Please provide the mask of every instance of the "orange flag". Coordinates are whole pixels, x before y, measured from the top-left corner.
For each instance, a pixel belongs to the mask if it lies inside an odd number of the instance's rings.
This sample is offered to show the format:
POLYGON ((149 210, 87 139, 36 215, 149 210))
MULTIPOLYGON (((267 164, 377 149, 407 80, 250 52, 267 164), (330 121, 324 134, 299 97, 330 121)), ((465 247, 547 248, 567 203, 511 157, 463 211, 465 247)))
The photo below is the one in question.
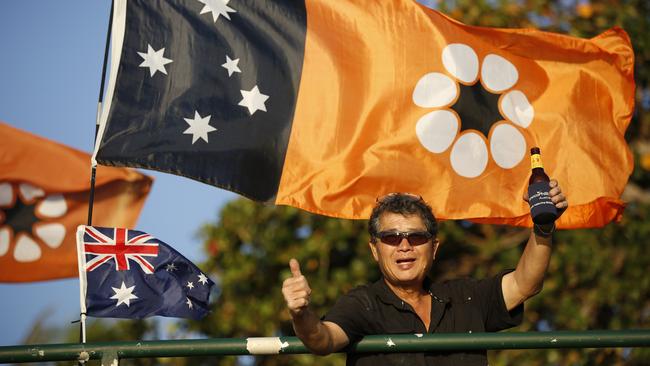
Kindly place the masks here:
MULTIPOLYGON (((0 282, 28 282, 78 276, 75 232, 77 225, 85 224, 87 220, 90 179, 90 155, 63 145, 20 130, 0 122, 0 282)), ((152 179, 135 171, 123 168, 97 167, 93 224, 107 226, 132 227, 136 221, 152 183, 152 179)))
POLYGON ((390 192, 413 192, 425 197, 438 217, 446 219, 469 219, 477 222, 530 226, 529 208, 522 198, 530 173, 529 148, 539 145, 546 172, 560 183, 571 205, 558 223, 559 228, 598 227, 621 217, 624 205, 619 198, 633 169, 633 158, 623 136, 632 116, 634 99, 633 52, 628 35, 618 27, 589 40, 530 29, 502 29, 468 26, 412 1, 306 1, 308 15, 303 68, 296 109, 276 201, 327 215, 352 218, 367 218, 377 196, 390 192))
POLYGON ((113 67, 95 155, 98 164, 146 168, 181 175, 237 192, 253 199, 293 206, 321 214, 346 218, 368 218, 377 197, 392 192, 410 192, 423 196, 439 218, 524 226, 531 225, 529 207, 523 199, 531 169, 529 149, 538 145, 547 174, 559 181, 571 204, 558 223, 559 228, 596 227, 620 218, 625 204, 619 199, 633 168, 633 158, 623 136, 632 116, 634 99, 633 52, 627 33, 617 27, 589 40, 530 29, 500 29, 468 26, 410 0, 306 0, 302 2, 257 2, 241 4, 222 12, 194 6, 178 11, 178 5, 118 1, 113 18, 113 67))

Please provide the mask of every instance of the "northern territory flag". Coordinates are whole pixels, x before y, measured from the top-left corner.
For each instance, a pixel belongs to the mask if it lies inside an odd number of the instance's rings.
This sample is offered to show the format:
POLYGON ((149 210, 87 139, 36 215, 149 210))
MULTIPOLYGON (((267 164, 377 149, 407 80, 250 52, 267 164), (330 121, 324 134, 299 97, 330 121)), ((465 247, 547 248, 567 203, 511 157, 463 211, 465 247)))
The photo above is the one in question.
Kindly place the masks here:
POLYGON ((349 218, 367 218, 376 198, 389 192, 409 192, 423 195, 439 218, 530 226, 529 208, 522 198, 530 174, 529 149, 540 146, 547 174, 559 180, 572 205, 558 223, 563 228, 601 226, 621 216, 623 205, 619 198, 633 168, 632 157, 623 137, 632 115, 634 97, 633 52, 627 34, 616 27, 594 38, 584 39, 530 29, 498 29, 468 26, 410 0, 308 0, 292 1, 222 0, 151 1, 117 0, 113 16, 112 67, 95 157, 99 164, 147 168, 181 175, 242 194, 256 200, 285 204, 326 215, 349 218))
MULTIPOLYGON (((0 122, 0 282, 28 282, 77 276, 76 227, 87 222, 90 181, 90 155, 77 150, 18 129, 0 122)), ((122 168, 98 167, 97 174, 93 218, 93 222, 102 225, 131 226, 135 224, 150 188, 152 179, 133 170, 122 168)))

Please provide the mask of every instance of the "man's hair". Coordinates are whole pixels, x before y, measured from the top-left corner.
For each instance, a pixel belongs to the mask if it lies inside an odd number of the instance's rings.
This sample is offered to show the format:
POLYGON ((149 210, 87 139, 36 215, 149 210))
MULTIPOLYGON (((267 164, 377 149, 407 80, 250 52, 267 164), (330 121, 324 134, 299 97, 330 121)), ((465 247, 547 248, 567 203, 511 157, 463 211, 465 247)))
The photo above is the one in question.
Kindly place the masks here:
POLYGON ((419 196, 405 193, 392 193, 379 199, 372 212, 368 222, 368 230, 371 242, 375 243, 380 229, 380 216, 386 212, 400 214, 406 216, 417 215, 421 218, 426 227, 428 232, 435 238, 438 232, 437 221, 430 206, 419 196))

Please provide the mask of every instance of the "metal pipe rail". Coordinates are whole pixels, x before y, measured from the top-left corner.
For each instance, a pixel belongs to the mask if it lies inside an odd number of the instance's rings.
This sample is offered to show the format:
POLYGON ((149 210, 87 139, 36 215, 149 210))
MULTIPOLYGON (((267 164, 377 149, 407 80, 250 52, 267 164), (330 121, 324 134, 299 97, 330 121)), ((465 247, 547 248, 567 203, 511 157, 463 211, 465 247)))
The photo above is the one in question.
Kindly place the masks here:
MULTIPOLYGON (((110 364, 119 359, 130 358, 178 357, 193 356, 242 355, 300 354, 309 352, 297 337, 259 337, 257 338, 227 338, 125 342, 97 342, 82 344, 53 344, 10 346, 0 346, 0 363, 44 362, 51 361, 102 359, 102 364, 110 364)), ((381 335, 365 336, 355 347, 355 352, 423 352, 445 350, 510 349, 641 347, 650 347, 650 329, 645 330, 627 330, 530 332, 419 334, 381 335)))

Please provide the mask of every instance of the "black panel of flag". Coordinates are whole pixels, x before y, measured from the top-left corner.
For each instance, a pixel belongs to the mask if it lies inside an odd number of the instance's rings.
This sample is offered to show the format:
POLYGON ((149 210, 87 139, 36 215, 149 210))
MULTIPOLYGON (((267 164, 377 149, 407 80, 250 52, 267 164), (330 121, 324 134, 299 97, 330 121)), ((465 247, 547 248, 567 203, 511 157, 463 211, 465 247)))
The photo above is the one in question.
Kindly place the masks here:
POLYGON ((118 71, 114 86, 114 93, 96 158, 103 165, 140 167, 184 176, 227 189, 260 201, 272 201, 277 192, 292 122, 302 67, 306 26, 305 6, 303 1, 237 1, 236 10, 221 2, 130 0, 122 4, 125 22, 116 14, 113 32, 118 34, 121 26, 124 30, 118 71))

